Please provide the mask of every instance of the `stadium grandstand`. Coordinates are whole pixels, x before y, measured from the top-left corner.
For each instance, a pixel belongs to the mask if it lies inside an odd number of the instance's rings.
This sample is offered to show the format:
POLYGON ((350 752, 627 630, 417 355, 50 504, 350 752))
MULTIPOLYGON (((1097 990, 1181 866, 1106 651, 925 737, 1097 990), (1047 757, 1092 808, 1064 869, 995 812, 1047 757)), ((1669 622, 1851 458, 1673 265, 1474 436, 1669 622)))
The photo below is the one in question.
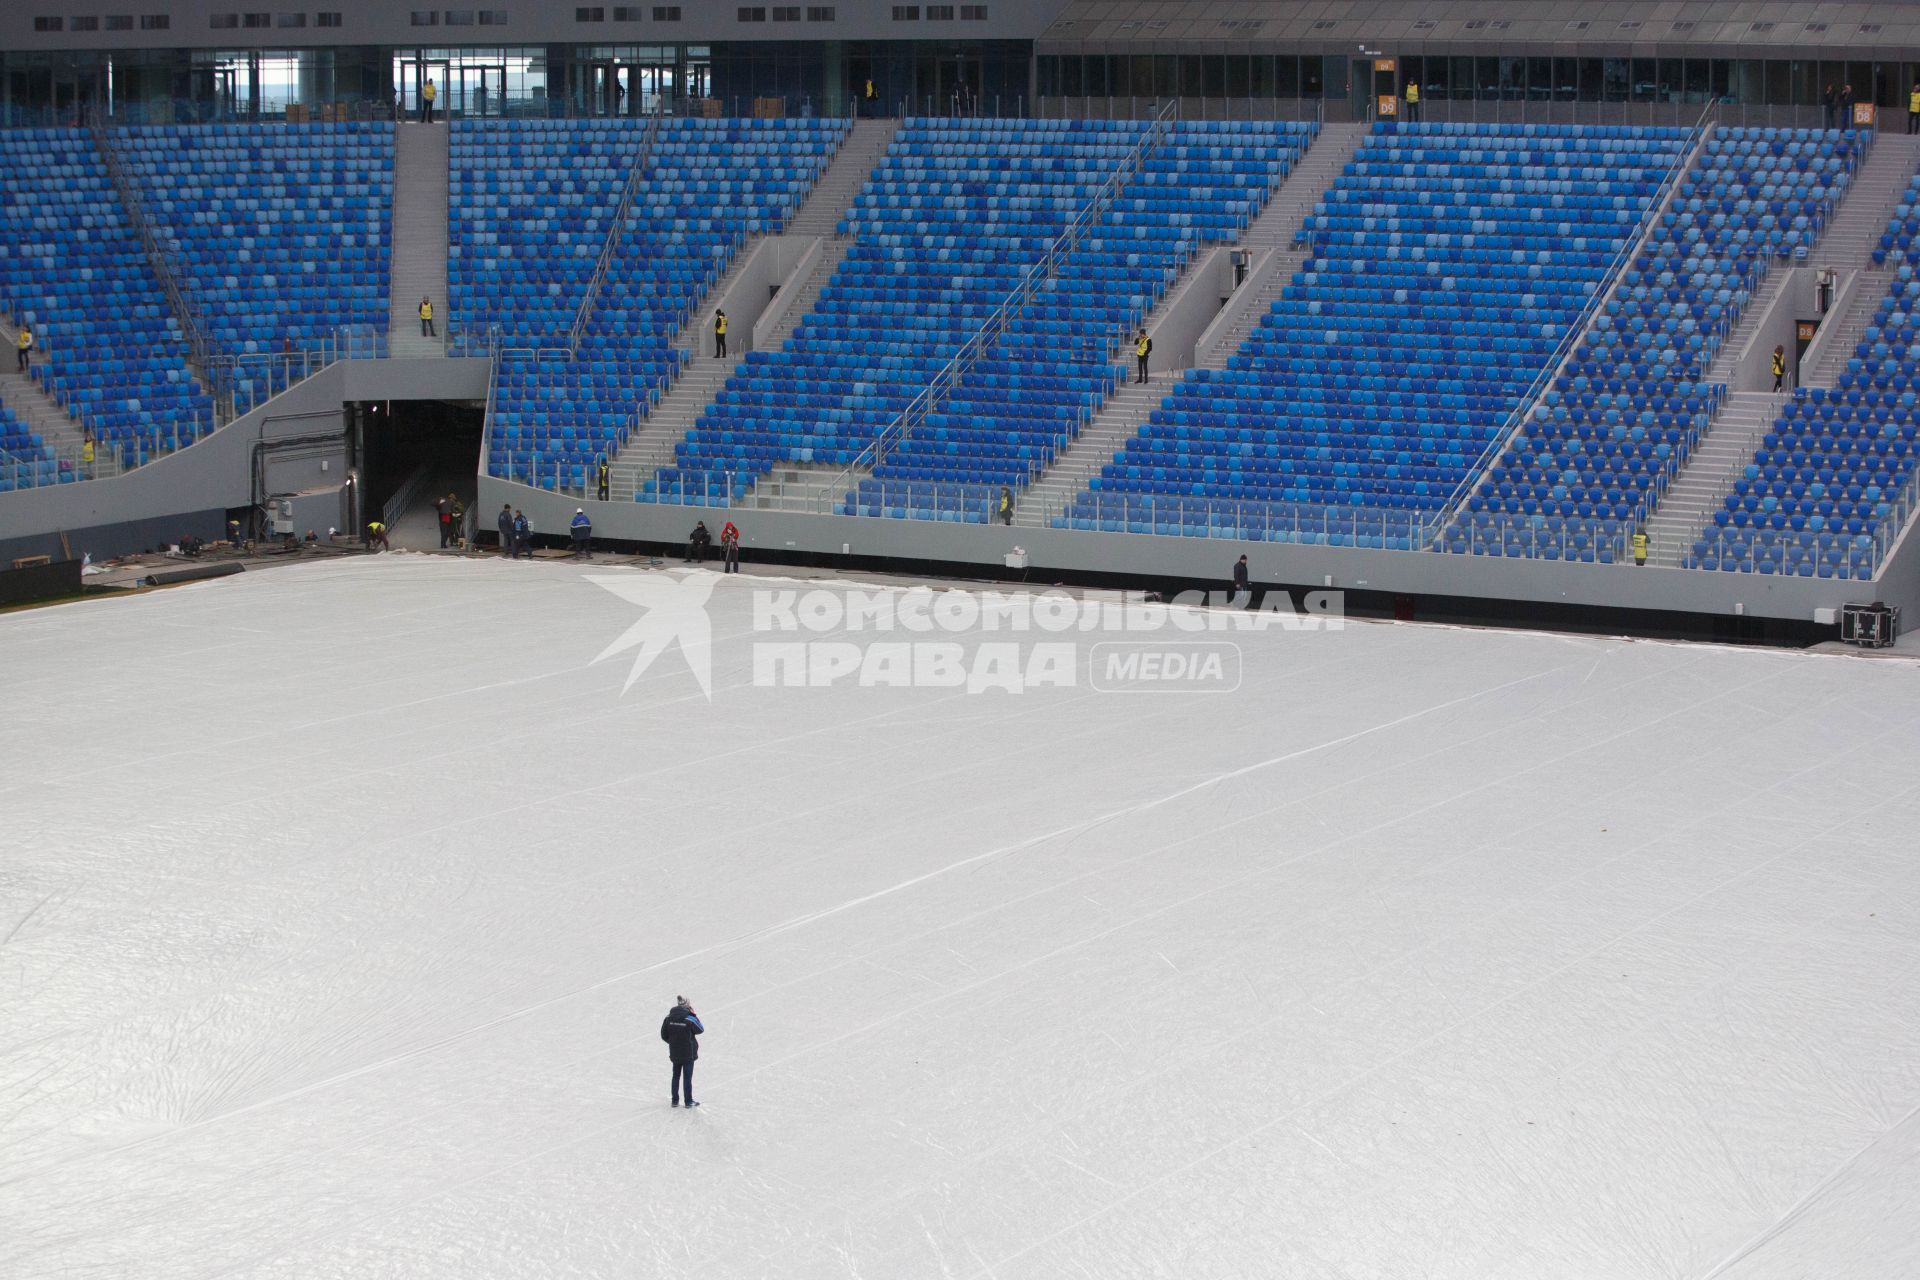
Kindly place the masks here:
POLYGON ((0 1280, 745 1280, 1913 1280, 1920 1275, 1920 683, 1920 543, 1920 0, 820 0, 814 4, 468 0, 11 0, 0 7, 0 1017, 0 1280))
POLYGON ((1243 551, 1275 582, 1332 585, 1458 616, 1587 615, 1812 637, 1861 600, 1920 601, 1904 537, 1919 495, 1915 318, 1920 8, 1886 3, 1825 15, 1758 3, 1684 16, 1629 2, 1597 16, 1530 0, 1339 6, 1096 3, 491 9, 103 12, 78 0, 37 0, 0 14, 0 335, 16 352, 0 382, 0 551, 119 553, 169 532, 359 527, 450 481, 475 508, 522 507, 549 533, 585 504, 602 538, 674 544, 703 512, 730 512, 752 554, 1043 570, 1124 580, 1214 580, 1243 551), (456 426, 437 436, 409 425, 424 404, 456 426))

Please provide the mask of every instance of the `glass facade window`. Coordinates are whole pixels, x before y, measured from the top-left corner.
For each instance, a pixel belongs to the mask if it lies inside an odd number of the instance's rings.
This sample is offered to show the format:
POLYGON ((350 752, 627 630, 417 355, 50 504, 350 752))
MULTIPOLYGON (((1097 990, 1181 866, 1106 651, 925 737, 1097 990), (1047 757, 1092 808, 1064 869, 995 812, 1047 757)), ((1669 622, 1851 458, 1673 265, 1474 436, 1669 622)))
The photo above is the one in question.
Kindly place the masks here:
POLYGON ((658 22, 681 22, 681 6, 656 6, 653 10, 653 21, 658 22))
POLYGON ((968 21, 983 22, 988 20, 989 14, 988 5, 961 5, 960 10, 960 17, 962 21, 968 21))

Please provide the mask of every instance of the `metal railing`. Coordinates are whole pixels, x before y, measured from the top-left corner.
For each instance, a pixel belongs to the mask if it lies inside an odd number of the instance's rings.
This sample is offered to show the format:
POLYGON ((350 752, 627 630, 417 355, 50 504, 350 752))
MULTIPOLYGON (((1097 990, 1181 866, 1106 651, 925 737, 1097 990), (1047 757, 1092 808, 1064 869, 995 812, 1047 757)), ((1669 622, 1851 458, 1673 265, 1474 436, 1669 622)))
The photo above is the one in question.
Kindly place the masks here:
POLYGON ((388 530, 392 530, 411 508, 418 499, 433 475, 432 464, 423 463, 416 468, 393 494, 383 503, 381 518, 388 530))
POLYGON ((1441 535, 1475 491, 1488 481, 1493 468, 1525 427, 1543 394, 1553 386, 1581 343, 1594 318, 1616 290, 1627 269, 1642 251, 1649 235, 1680 192, 1686 174, 1692 170, 1713 134, 1710 122, 1717 104, 1708 102, 1691 128, 1698 135, 1668 170, 1631 236, 1613 257, 1594 292, 1520 398, 1518 404, 1485 445, 1453 492, 1433 517, 1430 543, 1441 535))
POLYGON ((1200 498, 1165 495, 1141 495, 1092 490, 1079 496, 1055 522, 1055 527, 1105 531, 1249 541, 1270 541, 1397 550, 1424 550, 1430 521, 1419 511, 1359 506, 1200 498))
POLYGON ((210 351, 196 313, 174 275, 164 250, 145 213, 143 201, 137 188, 124 171, 104 118, 96 114, 88 117, 88 128, 130 225, 138 238, 180 328, 195 364, 203 370, 207 367, 210 351))
POLYGON ((618 204, 609 224, 606 239, 587 286, 574 322, 569 332, 569 348, 577 350, 595 306, 601 286, 610 268, 625 228, 626 219, 637 197, 651 151, 659 133, 664 116, 657 110, 647 116, 647 124, 640 140, 618 204))

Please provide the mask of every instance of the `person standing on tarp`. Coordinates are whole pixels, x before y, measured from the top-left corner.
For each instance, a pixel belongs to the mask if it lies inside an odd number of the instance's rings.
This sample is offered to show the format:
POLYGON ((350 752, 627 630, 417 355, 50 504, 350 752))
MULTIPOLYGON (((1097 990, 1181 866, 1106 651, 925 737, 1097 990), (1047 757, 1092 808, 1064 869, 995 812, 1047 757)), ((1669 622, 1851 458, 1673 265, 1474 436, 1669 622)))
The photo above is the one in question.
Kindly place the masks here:
POLYGON ((1228 601, 1230 604, 1244 595, 1250 603, 1251 597, 1249 561, 1244 553, 1237 560, 1232 569, 1232 588, 1229 593, 1228 601))
POLYGON ((679 996, 662 1023, 660 1037, 668 1045, 672 1072, 671 1096, 673 1107, 680 1107, 684 1087, 685 1106, 691 1108, 699 1106, 693 1095, 694 1066, 698 1056, 697 1037, 704 1033, 704 1026, 694 1009, 684 996, 679 996))

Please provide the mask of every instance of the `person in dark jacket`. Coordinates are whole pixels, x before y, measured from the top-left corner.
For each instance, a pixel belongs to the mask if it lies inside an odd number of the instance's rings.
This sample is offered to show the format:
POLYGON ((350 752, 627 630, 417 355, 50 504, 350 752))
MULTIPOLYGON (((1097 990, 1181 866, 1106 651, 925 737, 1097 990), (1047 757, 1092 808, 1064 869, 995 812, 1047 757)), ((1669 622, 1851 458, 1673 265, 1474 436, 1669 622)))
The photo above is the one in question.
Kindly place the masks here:
POLYGON ((523 554, 529 559, 533 558, 531 543, 532 526, 530 521, 521 510, 515 509, 513 517, 513 558, 518 558, 523 554))
POLYGON ((601 501, 609 501, 610 479, 610 464, 603 454, 599 459, 597 469, 597 498, 601 501))
POLYGON ((1232 589, 1229 594, 1228 603, 1232 603, 1244 594, 1251 598, 1248 557, 1243 553, 1238 559, 1233 567, 1232 578, 1232 589))
POLYGON ((511 557, 514 550, 514 522, 513 511, 510 504, 505 504, 497 518, 497 527, 499 535, 501 552, 511 557))
POLYGON ((1850 82, 1842 86, 1839 99, 1840 119, 1840 127, 1843 131, 1850 132, 1854 131, 1854 118, 1855 92, 1850 82))
POLYGON ((687 562, 699 563, 704 561, 711 545, 712 536, 702 520, 697 522, 689 537, 687 562))
POLYGON ((697 1037, 704 1033, 704 1026, 693 1008, 684 996, 679 996, 662 1023, 660 1037, 668 1046, 672 1071, 672 1106, 681 1106, 682 1084, 684 1080, 685 1107, 691 1108, 699 1106, 693 1096, 693 1073, 698 1054, 697 1037))
POLYGON ((591 556, 590 542, 592 525, 583 508, 577 508, 570 526, 573 539, 573 552, 575 556, 591 556))
POLYGON ((1821 96, 1824 114, 1825 127, 1830 130, 1836 127, 1836 121, 1838 105, 1838 95, 1833 84, 1829 82, 1825 87, 1821 96))

